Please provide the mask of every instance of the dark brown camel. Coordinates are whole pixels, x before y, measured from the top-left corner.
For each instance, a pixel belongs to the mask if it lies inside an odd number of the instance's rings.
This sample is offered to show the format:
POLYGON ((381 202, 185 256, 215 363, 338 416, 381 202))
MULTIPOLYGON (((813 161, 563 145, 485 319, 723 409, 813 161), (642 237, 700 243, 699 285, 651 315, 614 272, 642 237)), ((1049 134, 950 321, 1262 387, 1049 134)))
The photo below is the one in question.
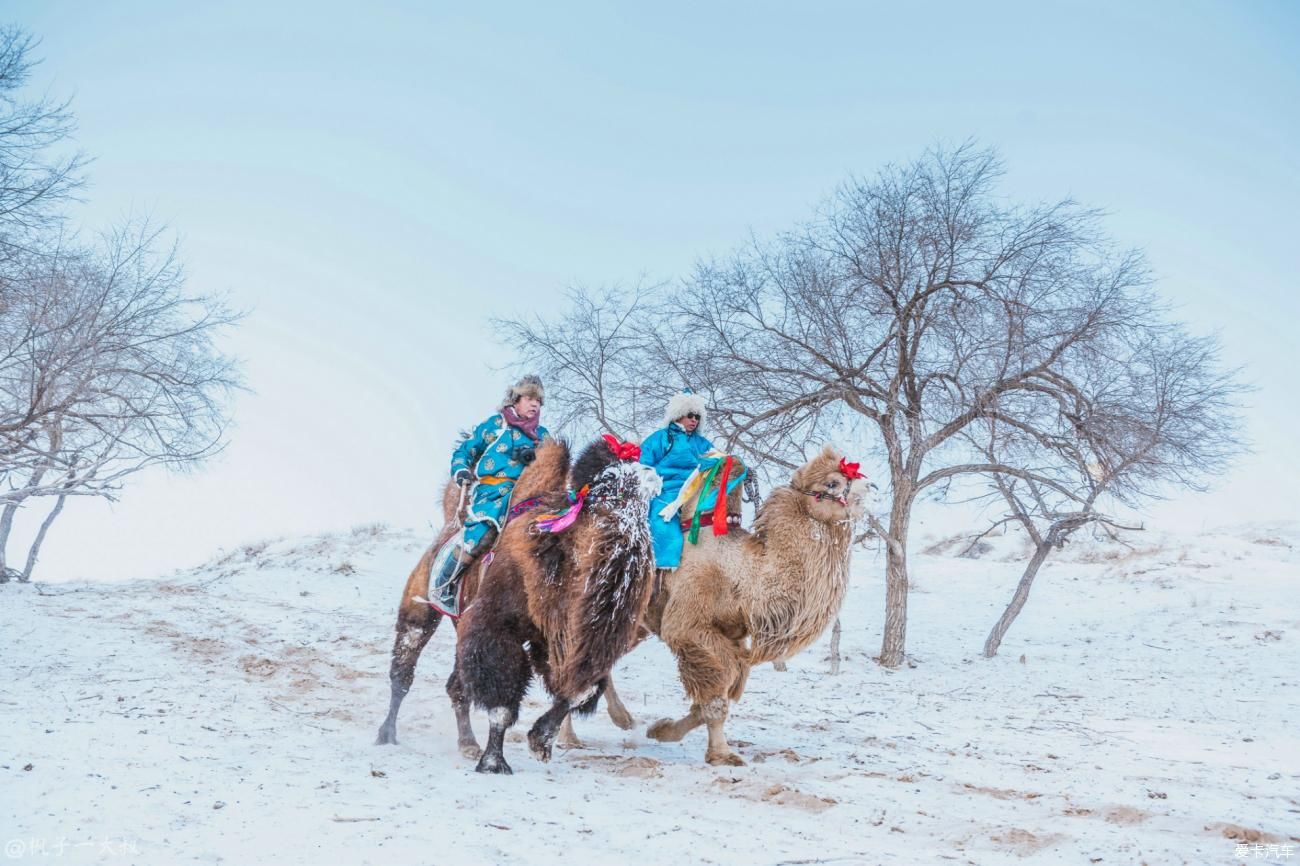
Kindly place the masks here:
POLYGON ((549 761, 557 732, 571 711, 591 713, 607 683, 612 666, 636 641, 641 620, 654 588, 655 572, 648 523, 648 503, 661 486, 657 474, 636 462, 637 447, 598 440, 583 451, 570 472, 569 488, 580 492, 576 507, 567 496, 546 496, 537 509, 507 524, 491 561, 481 574, 476 597, 459 622, 456 666, 463 698, 487 710, 491 726, 488 741, 475 770, 486 773, 512 773, 502 753, 506 730, 517 721, 520 704, 535 672, 553 697, 552 707, 535 722, 528 736, 530 748, 541 761, 549 761))
MULTIPOLYGON (((463 514, 457 515, 458 502, 463 510, 456 484, 448 482, 443 492, 444 527, 432 545, 426 549, 407 579, 399 605, 390 670, 390 704, 388 714, 378 731, 377 744, 397 744, 396 721, 403 700, 411 688, 418 659, 443 618, 442 614, 418 599, 427 598, 430 564, 441 545, 459 531, 463 514)), ((562 495, 565 490, 570 459, 569 448, 561 441, 548 441, 537 448, 536 459, 523 472, 514 489, 511 501, 512 510, 520 509, 543 494, 562 495)), ((468 705, 460 689, 459 680, 454 669, 445 686, 456 716, 460 752, 468 757, 477 758, 481 752, 470 725, 468 705)), ((631 729, 636 722, 620 700, 611 679, 603 692, 610 719, 623 730, 631 729)), ((465 603, 470 604, 476 595, 481 569, 476 559, 464 572, 465 603)), ((560 745, 577 744, 566 719, 560 745)))

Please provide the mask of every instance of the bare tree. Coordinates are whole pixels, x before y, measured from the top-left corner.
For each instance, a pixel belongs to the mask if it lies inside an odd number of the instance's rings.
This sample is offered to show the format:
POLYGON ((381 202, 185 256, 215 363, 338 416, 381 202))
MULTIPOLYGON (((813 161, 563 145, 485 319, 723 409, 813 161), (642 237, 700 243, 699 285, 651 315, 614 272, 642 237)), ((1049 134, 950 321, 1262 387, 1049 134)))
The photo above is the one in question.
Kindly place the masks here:
POLYGON ((29 100, 20 96, 37 61, 32 56, 37 43, 30 35, 16 27, 0 27, 0 261, 42 244, 42 234, 61 218, 60 209, 79 189, 87 159, 80 151, 58 153, 71 136, 75 126, 68 102, 54 101, 47 97, 29 100))
POLYGON ((579 438, 599 432, 612 432, 623 438, 640 438, 658 423, 660 409, 671 389, 660 383, 653 369, 654 359, 650 349, 655 339, 655 325, 641 301, 660 286, 631 288, 573 289, 568 294, 569 306, 555 316, 494 320, 494 326, 517 351, 527 369, 537 372, 546 384, 551 427, 566 429, 579 438))
POLYGON ((815 223, 765 244, 756 241, 729 261, 705 263, 676 297, 671 332, 685 336, 673 353, 680 368, 690 370, 714 396, 715 415, 739 450, 781 465, 792 465, 809 442, 835 432, 872 430, 887 470, 891 501, 888 522, 871 519, 886 548, 887 596, 881 664, 895 667, 904 659, 907 611, 907 547, 911 508, 922 493, 957 476, 997 471, 1010 478, 1031 476, 1023 466, 994 463, 971 451, 960 435, 968 426, 995 413, 1015 419, 1014 395, 1054 388, 1061 368, 1073 356, 1103 342, 1119 326, 1152 313, 1141 256, 1111 248, 1099 231, 1097 215, 1068 201, 1028 208, 1005 205, 993 193, 1000 166, 995 154, 966 145, 953 150, 934 150, 910 165, 887 168, 874 179, 849 183, 829 202, 815 223))
POLYGON ((994 415, 964 433, 991 464, 1008 463, 1033 468, 1024 478, 992 472, 989 483, 1008 511, 987 530, 1010 522, 1022 527, 1032 543, 1032 553, 1010 602, 988 636, 982 654, 994 657, 1005 635, 1027 601, 1037 573, 1052 551, 1065 545, 1074 533, 1088 525, 1125 528, 1114 513, 1115 506, 1135 507, 1172 489, 1201 488, 1205 480, 1222 471, 1243 445, 1234 399, 1243 390, 1234 372, 1220 368, 1215 340, 1192 337, 1178 328, 1143 323, 1126 333, 1130 344, 1107 356, 1087 355, 1051 395, 1037 395, 1039 412, 1021 411, 1018 424, 1004 424, 994 415))
POLYGON ((214 336, 239 318, 215 298, 188 294, 174 248, 163 243, 161 232, 145 223, 129 222, 86 245, 66 230, 65 207, 81 187, 86 157, 68 146, 75 124, 67 102, 21 96, 35 66, 33 38, 18 28, 0 28, 0 583, 14 575, 29 580, 47 533, 70 496, 115 497, 128 477, 153 465, 182 469, 196 465, 223 447, 229 392, 239 385, 234 362, 215 347, 214 336), (50 501, 20 572, 7 566, 5 551, 19 510, 50 501))
POLYGON ((0 572, 5 568, 4 551, 18 509, 46 498, 55 500, 28 554, 22 578, 28 579, 45 535, 69 496, 115 497, 129 476, 156 464, 178 469, 193 467, 223 447, 228 396, 239 384, 234 362, 215 348, 214 336, 239 318, 215 298, 187 295, 174 248, 164 245, 159 231, 137 223, 109 233, 95 247, 58 249, 11 259, 5 273, 3 302, 0 306, 0 526, 0 572))
MULTIPOLYGON (((1076 478, 1038 452, 1061 440, 1040 428, 1053 409, 1078 403, 1081 394, 1109 395, 1102 371, 1121 369, 1166 328, 1140 252, 1117 249, 1101 232, 1099 215, 1068 200, 1030 207, 1010 205, 995 194, 1001 166, 994 152, 968 145, 932 150, 909 165, 888 167, 872 179, 851 181, 826 204, 813 222, 768 242, 755 239, 729 259, 703 262, 664 306, 639 313, 636 298, 577 296, 572 312, 550 326, 516 324, 510 335, 526 356, 576 394, 568 418, 586 412, 611 429, 633 429, 655 386, 682 382, 712 395, 710 422, 722 447, 742 453, 762 474, 799 465, 810 446, 825 441, 866 442, 884 465, 889 497, 888 518, 870 516, 871 530, 884 543, 887 584, 881 664, 894 667, 904 660, 907 616, 909 527, 913 505, 924 494, 943 497, 954 480, 992 476, 1013 492, 1034 491, 1079 505, 1076 478), (1019 448, 985 447, 987 430, 1014 431, 1019 448)), ((1183 479, 1170 465, 1163 479, 1183 479)), ((1117 476, 1108 489, 1115 495, 1123 485, 1117 476)))

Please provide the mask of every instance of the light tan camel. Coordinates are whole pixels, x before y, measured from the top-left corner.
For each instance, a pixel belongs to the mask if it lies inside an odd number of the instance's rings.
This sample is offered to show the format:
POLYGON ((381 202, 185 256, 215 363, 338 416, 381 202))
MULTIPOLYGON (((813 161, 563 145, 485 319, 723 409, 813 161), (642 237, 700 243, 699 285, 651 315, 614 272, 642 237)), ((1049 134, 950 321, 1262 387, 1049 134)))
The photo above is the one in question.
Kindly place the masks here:
POLYGON ((774 490, 758 510, 751 532, 736 530, 722 536, 701 532, 698 545, 686 544, 679 569, 662 573, 663 587, 647 615, 647 625, 664 641, 677 658, 680 676, 691 705, 688 715, 678 720, 662 719, 650 726, 646 735, 664 742, 678 741, 701 724, 708 725, 708 745, 705 758, 709 764, 741 765, 745 762, 730 747, 723 732, 730 702, 740 698, 752 666, 791 657, 815 641, 838 613, 847 587, 853 524, 861 513, 865 482, 855 483, 857 465, 847 464, 835 449, 829 446, 794 473, 789 485, 774 490))

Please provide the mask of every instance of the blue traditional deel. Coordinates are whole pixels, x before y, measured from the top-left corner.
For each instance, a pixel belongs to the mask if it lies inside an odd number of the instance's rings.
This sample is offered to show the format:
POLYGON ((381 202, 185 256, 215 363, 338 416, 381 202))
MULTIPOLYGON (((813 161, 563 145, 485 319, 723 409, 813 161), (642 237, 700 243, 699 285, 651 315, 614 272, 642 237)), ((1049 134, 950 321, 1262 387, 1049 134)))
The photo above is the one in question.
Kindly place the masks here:
POLYGON ((459 589, 459 573, 447 568, 449 558, 467 559, 480 551, 490 533, 499 533, 504 526, 514 485, 528 464, 519 459, 524 450, 533 450, 550 435, 547 429, 538 425, 536 440, 507 423, 503 415, 498 413, 480 424, 458 444, 451 461, 452 478, 462 471, 468 471, 476 481, 471 491, 462 532, 444 544, 435 557, 431 570, 434 584, 430 586, 429 598, 445 613, 452 616, 459 615, 459 604, 455 596, 459 589))
POLYGON ((521 448, 533 449, 550 435, 547 429, 538 425, 536 442, 522 431, 509 425, 502 414, 497 414, 477 426, 456 448, 451 463, 451 472, 453 479, 462 470, 469 471, 477 480, 466 516, 466 541, 473 523, 484 522, 479 538, 490 528, 502 529, 513 487, 527 464, 517 459, 521 448))
POLYGON ((667 426, 648 436, 641 446, 641 463, 655 469, 662 479, 663 489, 650 505, 650 521, 656 568, 674 568, 679 567, 683 545, 683 535, 677 515, 665 520, 658 512, 675 501, 688 477, 696 470, 705 454, 713 450, 712 442, 699 433, 687 433, 678 423, 670 422, 667 426))

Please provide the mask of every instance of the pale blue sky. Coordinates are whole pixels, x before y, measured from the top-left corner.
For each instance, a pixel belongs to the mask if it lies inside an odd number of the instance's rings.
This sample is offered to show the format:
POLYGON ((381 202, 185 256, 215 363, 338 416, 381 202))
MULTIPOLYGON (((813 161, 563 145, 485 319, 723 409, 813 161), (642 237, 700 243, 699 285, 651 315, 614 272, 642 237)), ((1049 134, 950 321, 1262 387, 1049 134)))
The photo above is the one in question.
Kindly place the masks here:
POLYGON ((795 224, 845 177, 913 158, 931 143, 974 138, 1003 152, 1008 196, 1033 201, 1071 196, 1110 212, 1106 225, 1120 242, 1145 248, 1164 294, 1199 331, 1219 330, 1229 363, 1242 365, 1259 389, 1250 399, 1251 432, 1259 449, 1210 495, 1186 498, 1157 510, 1156 521, 1208 524, 1296 516, 1297 340, 1300 213, 1300 6, 1292 2, 807 4, 486 4, 310 3, 8 2, 3 17, 43 38, 35 87, 75 98, 80 143, 97 157, 80 222, 91 229, 128 213, 148 212, 178 229, 193 289, 226 293, 253 313, 231 342, 256 393, 239 398, 231 449, 198 476, 139 478, 118 506, 74 502, 52 532, 42 576, 133 576, 197 562, 221 547, 278 534, 341 528, 376 520, 427 526, 456 430, 485 416, 505 382, 490 366, 510 359, 485 325, 488 316, 551 308, 567 285, 672 279, 699 257, 795 224))

